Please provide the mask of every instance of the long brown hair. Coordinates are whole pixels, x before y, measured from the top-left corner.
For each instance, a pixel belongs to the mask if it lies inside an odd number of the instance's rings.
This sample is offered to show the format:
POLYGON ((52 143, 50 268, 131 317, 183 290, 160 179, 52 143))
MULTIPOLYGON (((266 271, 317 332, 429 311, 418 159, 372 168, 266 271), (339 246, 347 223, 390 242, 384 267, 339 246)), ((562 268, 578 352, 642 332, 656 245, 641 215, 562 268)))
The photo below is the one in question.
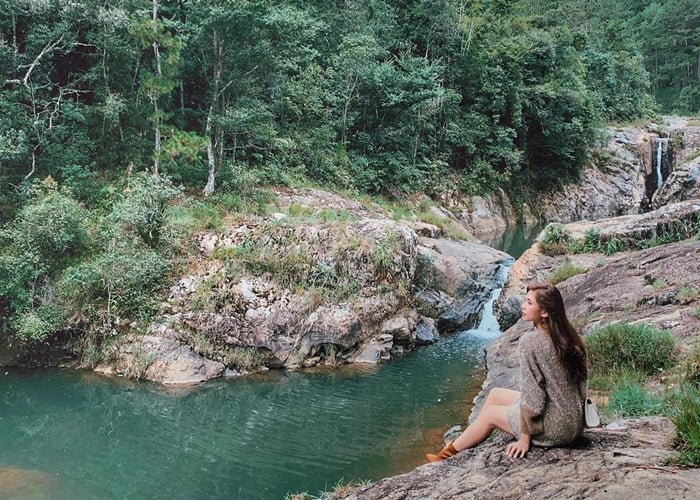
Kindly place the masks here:
POLYGON ((547 312, 547 316, 543 318, 538 326, 542 326, 551 339, 558 357, 572 382, 580 382, 587 379, 587 355, 585 346, 580 335, 567 318, 563 298, 557 287, 549 283, 533 283, 527 286, 527 292, 534 291, 535 299, 541 310, 547 312))

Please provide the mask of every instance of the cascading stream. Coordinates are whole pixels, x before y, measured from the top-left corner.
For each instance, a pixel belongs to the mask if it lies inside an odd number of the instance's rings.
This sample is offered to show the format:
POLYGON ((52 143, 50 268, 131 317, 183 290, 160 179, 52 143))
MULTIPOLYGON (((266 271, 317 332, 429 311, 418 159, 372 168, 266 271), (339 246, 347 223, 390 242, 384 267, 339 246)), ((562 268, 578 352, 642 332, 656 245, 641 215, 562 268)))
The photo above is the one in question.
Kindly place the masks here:
POLYGON ((657 148, 656 153, 656 162, 655 164, 656 168, 657 190, 662 186, 664 181, 662 171, 662 162, 663 154, 664 150, 668 143, 668 138, 657 138, 656 141, 657 148))

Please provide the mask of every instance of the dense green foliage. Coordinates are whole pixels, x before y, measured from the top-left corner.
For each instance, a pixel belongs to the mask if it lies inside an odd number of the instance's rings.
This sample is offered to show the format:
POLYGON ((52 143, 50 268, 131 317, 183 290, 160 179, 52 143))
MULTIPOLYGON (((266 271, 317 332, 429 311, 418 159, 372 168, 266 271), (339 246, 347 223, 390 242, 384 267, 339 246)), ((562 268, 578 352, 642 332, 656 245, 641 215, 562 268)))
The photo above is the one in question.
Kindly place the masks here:
POLYGON ((654 112, 649 89, 666 105, 695 112, 698 108, 695 16, 687 1, 606 3, 585 1, 413 0, 398 3, 381 0, 322 1, 218 0, 0 0, 0 67, 4 76, 0 93, 0 329, 5 340, 39 341, 88 321, 106 336, 121 318, 148 315, 151 295, 164 281, 178 234, 173 217, 186 217, 199 210, 212 228, 221 222, 217 210, 189 200, 174 208, 169 201, 183 192, 200 192, 230 206, 255 205, 260 185, 311 182, 359 192, 394 196, 418 191, 441 195, 449 191, 475 195, 505 185, 520 198, 576 178, 604 122, 640 119, 654 112))
POLYGON ((353 1, 343 3, 283 1, 119 0, 108 4, 94 0, 69 1, 0 0, 0 64, 7 75, 0 98, 1 202, 15 204, 21 197, 16 189, 25 182, 50 175, 87 203, 98 203, 102 182, 131 170, 147 169, 209 193, 230 186, 241 169, 252 173, 259 182, 283 182, 304 178, 366 192, 393 193, 419 190, 439 192, 456 187, 469 194, 485 191, 508 180, 526 191, 575 178, 602 120, 626 120, 645 116, 650 110, 647 74, 640 54, 623 45, 610 47, 605 34, 582 31, 579 20, 559 19, 557 5, 533 2, 415 0, 398 5, 380 0, 353 1))

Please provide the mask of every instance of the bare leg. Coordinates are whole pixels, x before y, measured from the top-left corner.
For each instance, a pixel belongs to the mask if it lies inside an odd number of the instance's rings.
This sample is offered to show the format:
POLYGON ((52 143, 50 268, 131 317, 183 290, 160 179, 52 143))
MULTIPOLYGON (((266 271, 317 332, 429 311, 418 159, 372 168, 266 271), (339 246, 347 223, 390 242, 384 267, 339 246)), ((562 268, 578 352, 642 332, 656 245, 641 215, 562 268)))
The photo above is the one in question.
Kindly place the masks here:
POLYGON ((513 431, 510 426, 507 416, 508 409, 513 402, 520 396, 520 392, 507 389, 498 388, 494 388, 489 394, 475 421, 471 424, 465 430, 453 443, 454 448, 459 451, 476 446, 487 438, 496 427, 512 435, 513 431))
POLYGON ((446 459, 467 448, 474 447, 489 437, 492 431, 497 428, 513 435, 507 416, 508 408, 521 396, 518 391, 500 388, 494 388, 489 393, 486 400, 475 421, 467 427, 455 441, 450 443, 438 454, 426 454, 427 461, 434 462, 446 459))
POLYGON ((485 402, 484 406, 491 404, 502 406, 509 406, 517 400, 520 396, 520 392, 518 391, 502 388, 496 388, 492 389, 489 393, 485 402))

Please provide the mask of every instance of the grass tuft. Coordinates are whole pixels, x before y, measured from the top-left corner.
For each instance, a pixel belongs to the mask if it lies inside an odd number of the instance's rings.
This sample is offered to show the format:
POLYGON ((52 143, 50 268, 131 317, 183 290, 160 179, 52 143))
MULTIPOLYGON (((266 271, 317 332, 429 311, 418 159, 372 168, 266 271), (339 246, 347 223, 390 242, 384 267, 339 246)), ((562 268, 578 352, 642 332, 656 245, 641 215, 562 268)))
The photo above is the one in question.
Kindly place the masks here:
POLYGON ((548 278, 549 282, 555 285, 564 281, 569 278, 579 274, 585 273, 586 269, 582 267, 575 265, 571 263, 565 263, 554 271, 548 278))
POLYGON ((674 443, 679 453, 674 461, 682 465, 694 467, 700 466, 700 417, 700 388, 693 384, 685 384, 669 397, 670 406, 669 415, 676 427, 676 435, 674 443))
POLYGON ((611 394, 606 408, 607 412, 619 417, 636 417, 650 415, 658 415, 664 413, 665 403, 663 399, 652 395, 639 383, 629 383, 617 387, 611 394))

